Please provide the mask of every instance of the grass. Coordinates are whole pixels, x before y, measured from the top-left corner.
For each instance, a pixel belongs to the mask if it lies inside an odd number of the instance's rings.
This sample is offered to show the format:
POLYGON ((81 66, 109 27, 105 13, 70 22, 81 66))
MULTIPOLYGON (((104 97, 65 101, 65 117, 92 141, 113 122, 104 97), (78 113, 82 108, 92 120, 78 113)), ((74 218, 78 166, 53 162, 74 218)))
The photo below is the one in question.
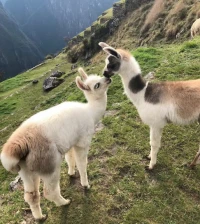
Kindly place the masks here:
MULTIPOLYGON (((123 93, 123 88, 119 77, 115 76, 108 92, 108 111, 115 111, 115 116, 105 116, 102 121, 104 128, 94 136, 89 154, 88 175, 92 188, 86 195, 80 185, 79 177, 73 181, 68 178, 66 165, 63 161, 61 175, 61 191, 63 196, 73 199, 71 205, 67 207, 57 207, 42 197, 41 206, 44 213, 49 213, 46 223, 51 224, 57 223, 82 224, 88 223, 109 224, 136 224, 196 224, 200 218, 200 193, 199 189, 200 169, 191 170, 183 165, 192 160, 198 148, 200 128, 198 124, 183 126, 168 125, 164 130, 161 149, 158 155, 158 162, 155 170, 150 173, 146 172, 144 167, 149 162, 143 158, 149 153, 149 128, 142 123, 135 108, 123 93)), ((0 146, 4 143, 9 136, 24 120, 37 112, 67 100, 76 100, 84 102, 85 100, 82 94, 75 85, 74 81, 76 74, 69 76, 70 70, 70 64, 66 63, 66 55, 62 54, 41 67, 28 73, 24 73, 1 83, 0 102, 0 146), (65 82, 47 94, 42 91, 42 82, 47 75, 46 71, 57 69, 55 64, 59 64, 58 69, 66 72, 65 82), (39 78, 39 83, 35 85, 30 84, 31 80, 39 78)), ((155 71, 155 81, 164 80, 183 80, 199 78, 200 65, 199 60, 200 54, 199 50, 200 38, 182 43, 150 47, 141 47, 131 51, 140 64, 144 75, 151 71, 155 71)), ((23 209, 29 206, 23 201, 23 190, 21 189, 13 192, 9 191, 9 184, 15 176, 7 173, 0 164, 0 199, 4 201, 0 208, 1 217, 0 223, 19 223, 27 217, 23 209)), ((104 63, 104 56, 99 56, 100 63, 94 62, 90 67, 86 67, 87 73, 101 73, 104 63)))

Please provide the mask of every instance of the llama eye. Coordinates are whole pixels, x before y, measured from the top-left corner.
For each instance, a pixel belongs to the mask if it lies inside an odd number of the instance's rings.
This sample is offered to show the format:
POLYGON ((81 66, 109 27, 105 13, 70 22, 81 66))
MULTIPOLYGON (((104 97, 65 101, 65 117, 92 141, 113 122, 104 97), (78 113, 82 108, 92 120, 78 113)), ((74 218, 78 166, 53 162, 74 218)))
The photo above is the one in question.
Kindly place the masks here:
POLYGON ((98 89, 100 87, 100 83, 96 83, 94 87, 94 89, 98 89))

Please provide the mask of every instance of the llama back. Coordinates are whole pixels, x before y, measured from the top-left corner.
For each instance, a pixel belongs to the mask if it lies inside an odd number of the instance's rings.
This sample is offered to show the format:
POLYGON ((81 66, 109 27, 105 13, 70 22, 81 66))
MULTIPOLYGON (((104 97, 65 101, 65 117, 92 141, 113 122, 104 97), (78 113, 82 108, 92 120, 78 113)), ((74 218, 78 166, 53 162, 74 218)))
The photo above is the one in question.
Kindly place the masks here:
POLYGON ((65 102, 60 104, 45 111, 39 113, 35 115, 25 122, 26 124, 37 123, 40 127, 40 131, 45 134, 45 138, 54 143, 62 154, 65 154, 67 150, 68 150, 84 138, 84 143, 87 136, 92 136, 94 129, 94 122, 91 118, 92 114, 92 110, 88 108, 86 104, 75 102, 65 102))

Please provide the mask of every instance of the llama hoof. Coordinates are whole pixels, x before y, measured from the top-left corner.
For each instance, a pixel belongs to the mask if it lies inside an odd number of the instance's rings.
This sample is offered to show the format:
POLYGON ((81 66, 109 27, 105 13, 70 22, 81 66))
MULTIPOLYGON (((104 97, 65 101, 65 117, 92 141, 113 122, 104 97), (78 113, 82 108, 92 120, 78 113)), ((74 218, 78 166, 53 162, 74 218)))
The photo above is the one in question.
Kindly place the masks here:
POLYGON ((149 166, 145 166, 145 170, 150 172, 151 171, 153 170, 153 166, 151 169, 149 166))
POLYGON ((76 178, 76 174, 75 173, 73 174, 68 174, 70 179, 71 178, 73 178, 71 179, 76 178))
POLYGON ((190 163, 192 164, 187 164, 187 167, 192 168, 190 169, 195 169, 196 165, 197 164, 190 163))
POLYGON ((90 189, 90 185, 86 185, 88 186, 83 186, 84 191, 88 191, 90 189))
POLYGON ((45 222, 48 217, 48 215, 46 214, 41 217, 43 218, 36 219, 34 220, 38 223, 42 223, 45 222))
POLYGON ((151 157, 148 155, 144 156, 143 158, 147 160, 151 160, 151 157))
POLYGON ((60 206, 68 205, 72 202, 71 201, 70 199, 66 199, 65 202, 60 206))
POLYGON ((64 206, 70 204, 71 200, 69 199, 63 199, 63 200, 58 203, 57 201, 56 205, 57 207, 64 206))

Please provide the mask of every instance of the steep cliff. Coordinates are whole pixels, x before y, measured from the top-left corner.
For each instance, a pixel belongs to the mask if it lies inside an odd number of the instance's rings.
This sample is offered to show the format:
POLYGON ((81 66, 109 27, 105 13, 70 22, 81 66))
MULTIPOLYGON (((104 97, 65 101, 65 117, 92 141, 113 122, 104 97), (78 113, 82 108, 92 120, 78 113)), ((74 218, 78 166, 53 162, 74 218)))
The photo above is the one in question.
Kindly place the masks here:
POLYGON ((18 26, 7 14, 3 7, 2 3, 0 1, 0 80, 12 77, 17 74, 24 70, 29 68, 39 63, 39 62, 42 58, 42 56, 38 49, 36 47, 28 37, 20 30, 18 26))

